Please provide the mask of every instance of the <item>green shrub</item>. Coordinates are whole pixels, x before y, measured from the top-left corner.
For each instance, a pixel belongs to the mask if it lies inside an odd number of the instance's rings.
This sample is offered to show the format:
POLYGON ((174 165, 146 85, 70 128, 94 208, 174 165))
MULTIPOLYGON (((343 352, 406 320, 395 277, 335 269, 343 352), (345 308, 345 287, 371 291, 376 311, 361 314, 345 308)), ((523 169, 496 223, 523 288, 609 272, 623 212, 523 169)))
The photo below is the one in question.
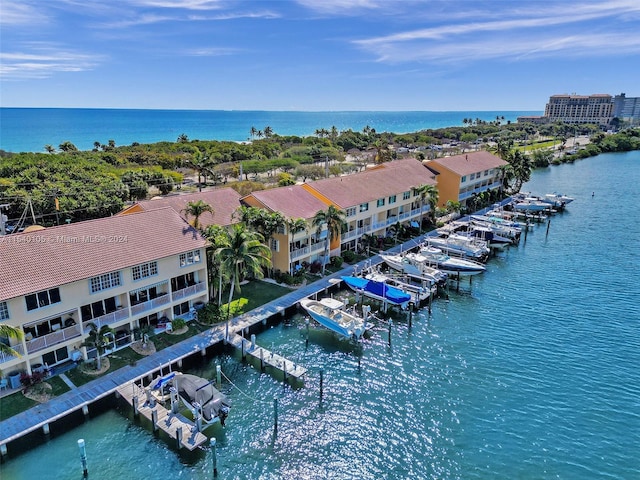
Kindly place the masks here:
POLYGON ((334 267, 339 268, 342 266, 344 260, 343 259, 341 256, 336 256, 331 258, 331 263, 334 267))
POLYGON ((347 251, 342 252, 342 258, 343 258, 345 262, 350 263, 354 262, 356 256, 355 252, 354 252, 350 250, 345 250, 347 251))
POLYGON ((186 326, 186 322, 184 319, 180 318, 177 318, 172 321, 172 326, 173 330, 178 330, 186 326))

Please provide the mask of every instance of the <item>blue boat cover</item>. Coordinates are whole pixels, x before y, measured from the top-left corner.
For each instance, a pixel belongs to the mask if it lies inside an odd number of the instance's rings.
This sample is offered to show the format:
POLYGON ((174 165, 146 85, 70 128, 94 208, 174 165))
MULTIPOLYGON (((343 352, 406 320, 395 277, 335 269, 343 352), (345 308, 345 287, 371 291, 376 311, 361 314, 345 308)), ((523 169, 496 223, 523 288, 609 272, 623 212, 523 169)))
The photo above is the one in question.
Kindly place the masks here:
POLYGON ((411 300, 411 295, 397 288, 378 281, 366 279, 360 277, 344 276, 341 278, 352 288, 359 290, 363 290, 372 294, 385 298, 391 303, 400 304, 407 302, 411 300))

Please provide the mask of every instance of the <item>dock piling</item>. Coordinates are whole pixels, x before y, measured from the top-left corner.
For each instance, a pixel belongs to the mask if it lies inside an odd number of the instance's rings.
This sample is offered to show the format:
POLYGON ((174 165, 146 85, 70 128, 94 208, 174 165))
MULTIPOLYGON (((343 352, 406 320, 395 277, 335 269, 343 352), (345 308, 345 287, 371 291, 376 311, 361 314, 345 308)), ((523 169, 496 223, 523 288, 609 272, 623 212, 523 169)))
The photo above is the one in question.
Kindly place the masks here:
POLYGON ((88 475, 87 460, 86 454, 85 443, 84 439, 80 439, 77 441, 80 453, 81 462, 83 471, 83 477, 87 477, 88 475))
POLYGON ((213 474, 213 478, 217 478, 218 474, 217 463, 216 438, 211 438, 210 440, 210 444, 212 452, 213 474))
POLYGON ((324 373, 323 369, 320 369, 320 400, 322 400, 323 394, 323 377, 324 373))
POLYGON ((388 345, 391 346, 392 340, 392 320, 393 319, 389 318, 388 323, 388 345))
POLYGON ((221 384, 221 367, 220 365, 216 365, 216 381, 218 386, 222 385, 221 384))
POLYGON ((153 432, 155 433, 157 430, 157 419, 158 415, 157 413, 157 409, 154 408, 151 413, 152 424, 153 432))
POLYGON ((182 426, 178 426, 176 429, 175 433, 177 449, 180 450, 181 448, 182 430, 182 426))
POLYGON ((277 431, 278 425, 278 401, 277 397, 274 397, 274 431, 278 432, 277 431))

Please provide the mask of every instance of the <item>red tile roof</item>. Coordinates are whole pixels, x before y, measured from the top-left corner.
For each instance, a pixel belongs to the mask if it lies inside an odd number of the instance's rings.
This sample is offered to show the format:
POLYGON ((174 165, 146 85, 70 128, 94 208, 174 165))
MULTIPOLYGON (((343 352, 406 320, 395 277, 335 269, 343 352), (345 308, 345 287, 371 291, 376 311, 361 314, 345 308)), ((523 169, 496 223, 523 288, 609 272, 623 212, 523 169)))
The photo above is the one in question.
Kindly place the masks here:
POLYGON ((313 218, 319 210, 326 210, 328 205, 303 188, 301 185, 288 186, 252 192, 248 197, 253 197, 270 210, 280 212, 286 217, 292 219, 302 218, 307 219, 313 218))
POLYGON ((146 212, 117 216, 53 227, 29 233, 23 233, 0 237, 0 301, 47 289, 181 253, 205 247, 207 241, 170 207, 146 212))
POLYGON ((313 182, 308 185, 344 209, 353 206, 410 190, 425 184, 436 185, 435 176, 416 159, 410 158, 386 163, 359 173, 351 175, 325 179, 313 182))
POLYGON ((501 158, 486 151, 477 151, 448 157, 444 157, 424 162, 425 165, 438 171, 438 166, 443 166, 457 174, 462 176, 507 165, 507 162, 501 159, 501 158))
POLYGON ((149 200, 137 202, 137 204, 146 211, 159 208, 170 207, 180 214, 181 216, 185 217, 184 210, 188 202, 194 202, 201 200, 210 205, 214 211, 213 215, 207 212, 202 215, 199 220, 202 228, 213 224, 224 226, 230 225, 236 223, 232 216, 240 205, 240 201, 241 195, 231 188, 226 187, 212 190, 194 193, 170 195, 149 200))

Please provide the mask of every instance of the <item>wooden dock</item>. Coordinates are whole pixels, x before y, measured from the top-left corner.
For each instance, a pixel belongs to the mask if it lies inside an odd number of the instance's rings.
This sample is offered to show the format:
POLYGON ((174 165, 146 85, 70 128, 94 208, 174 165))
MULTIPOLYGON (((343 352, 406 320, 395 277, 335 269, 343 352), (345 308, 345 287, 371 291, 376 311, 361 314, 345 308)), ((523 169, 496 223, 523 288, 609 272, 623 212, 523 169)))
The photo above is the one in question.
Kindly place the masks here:
POLYGON ((180 414, 174 414, 156 401, 153 402, 153 406, 147 402, 147 395, 144 389, 132 382, 120 386, 117 390, 117 394, 127 402, 135 411, 149 420, 154 426, 154 430, 159 429, 175 440, 180 448, 184 447, 192 451, 207 442, 208 438, 202 433, 198 431, 194 423, 180 414))
POLYGON ((236 333, 230 334, 229 343, 241 351, 243 355, 248 355, 260 361, 261 366, 268 366, 283 372, 285 378, 292 377, 296 379, 301 379, 307 371, 307 369, 283 357, 255 344, 236 333))

